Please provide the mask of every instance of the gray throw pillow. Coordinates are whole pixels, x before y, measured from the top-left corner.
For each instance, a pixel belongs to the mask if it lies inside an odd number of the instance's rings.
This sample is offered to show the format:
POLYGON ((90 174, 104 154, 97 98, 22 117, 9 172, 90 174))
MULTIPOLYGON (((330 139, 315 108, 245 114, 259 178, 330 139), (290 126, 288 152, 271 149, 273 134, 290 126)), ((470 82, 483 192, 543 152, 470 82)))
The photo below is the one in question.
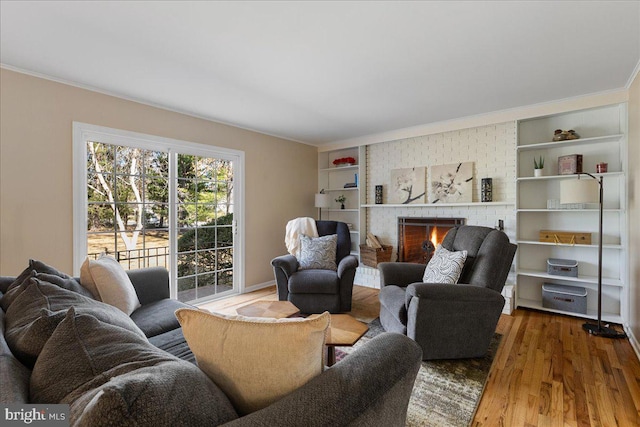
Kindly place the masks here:
POLYGON ((448 250, 440 245, 438 245, 434 253, 425 270, 423 277, 423 282, 427 283, 450 284, 456 284, 461 274, 467 255, 467 251, 459 251, 453 252, 448 250))
POLYGON ((0 305, 5 312, 18 295, 28 284, 30 278, 36 273, 44 273, 68 279, 72 277, 40 261, 31 259, 30 258, 28 267, 21 273, 7 289, 7 291, 0 301, 0 305), (19 291, 9 292, 18 287, 24 284, 26 284, 19 291))
POLYGON ((45 273, 37 273, 34 277, 40 280, 46 282, 56 285, 64 289, 75 292, 83 296, 94 299, 90 291, 83 287, 76 279, 72 278, 64 278, 56 275, 45 273))
POLYGON ((144 367, 156 365, 161 362, 179 360, 169 354, 158 349, 138 334, 102 321, 90 314, 78 314, 72 306, 44 346, 33 368, 30 383, 30 402, 35 403, 71 403, 78 396, 109 381, 113 377, 144 367), (66 396, 69 399, 63 402, 66 396))
POLYGON ((67 309, 72 306, 76 307, 77 312, 83 314, 91 314, 103 321, 133 332, 146 339, 144 334, 135 324, 132 320, 118 309, 51 284, 35 279, 31 279, 31 283, 15 300, 6 313, 6 327, 5 338, 14 355, 28 367, 32 367, 45 344, 48 340, 59 323, 64 319, 67 309))
POLYGON ((312 269, 337 270, 336 258, 337 244, 337 234, 314 238, 304 235, 300 236, 300 251, 298 256, 299 270, 312 269))
POLYGON ((23 277, 22 273, 12 284, 8 289, 6 293, 0 301, 0 305, 6 313, 11 305, 24 290, 29 286, 31 278, 35 277, 37 273, 35 270, 29 271, 29 275, 23 277), (18 281, 22 276, 20 284, 18 281))
POLYGON ((111 378, 108 382, 79 396, 70 406, 70 425, 83 425, 95 427, 120 425, 165 427, 182 426, 212 426, 221 425, 239 417, 225 394, 193 364, 180 360, 161 362, 151 367, 144 367, 128 373, 111 378))
MULTIPOLYGON (((0 338, 0 403, 29 403, 29 379, 32 372, 25 366, 19 362, 11 352, 4 339, 0 338)), ((4 337, 4 319, 5 315, 4 311, 0 310, 0 334, 4 337)))

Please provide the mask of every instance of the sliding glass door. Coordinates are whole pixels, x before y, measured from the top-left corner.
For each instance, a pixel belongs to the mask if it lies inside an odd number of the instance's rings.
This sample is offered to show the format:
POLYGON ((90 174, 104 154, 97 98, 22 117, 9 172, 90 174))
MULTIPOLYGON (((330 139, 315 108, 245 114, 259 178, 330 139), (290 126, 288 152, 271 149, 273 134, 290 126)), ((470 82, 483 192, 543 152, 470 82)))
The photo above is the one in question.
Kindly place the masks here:
POLYGON ((85 258, 94 259, 105 254, 115 257, 126 270, 160 265, 170 270, 172 296, 184 302, 200 301, 239 291, 238 285, 242 261, 237 255, 240 242, 241 225, 238 221, 241 198, 239 194, 243 159, 242 153, 200 145, 147 136, 142 141, 139 135, 121 131, 96 132, 92 125, 74 124, 75 206, 75 265, 79 266, 85 258), (78 159, 84 159, 81 165, 78 159))

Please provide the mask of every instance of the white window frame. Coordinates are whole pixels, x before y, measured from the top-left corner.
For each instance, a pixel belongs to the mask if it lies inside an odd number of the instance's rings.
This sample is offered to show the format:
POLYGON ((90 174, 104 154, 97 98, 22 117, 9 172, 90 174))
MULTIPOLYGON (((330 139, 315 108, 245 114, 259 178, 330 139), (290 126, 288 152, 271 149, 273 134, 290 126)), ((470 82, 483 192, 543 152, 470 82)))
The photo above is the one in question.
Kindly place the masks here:
MULTIPOLYGON (((87 142, 90 141, 150 150, 169 152, 169 208, 171 212, 169 227, 170 255, 169 259, 170 271, 170 290, 171 298, 177 299, 177 214, 176 186, 177 162, 177 154, 183 154, 207 157, 214 157, 232 161, 234 170, 234 242, 233 293, 242 293, 246 290, 244 285, 245 247, 244 183, 245 155, 243 151, 122 130, 73 121, 73 269, 75 276, 79 275, 81 266, 87 255, 87 164, 87 142)), ((225 292, 211 297, 226 296, 230 292, 225 292)))

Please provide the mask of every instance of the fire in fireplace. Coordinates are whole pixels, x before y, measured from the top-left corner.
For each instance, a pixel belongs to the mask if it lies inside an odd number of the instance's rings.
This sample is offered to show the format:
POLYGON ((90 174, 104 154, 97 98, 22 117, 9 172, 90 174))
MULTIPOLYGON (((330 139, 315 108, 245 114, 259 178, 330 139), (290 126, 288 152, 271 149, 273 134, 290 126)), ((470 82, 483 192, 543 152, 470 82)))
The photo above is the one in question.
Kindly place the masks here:
POLYGON ((466 219, 462 218, 436 218, 414 217, 398 217, 398 258, 400 262, 428 263, 436 247, 444 238, 448 231, 456 226, 464 225, 466 219))

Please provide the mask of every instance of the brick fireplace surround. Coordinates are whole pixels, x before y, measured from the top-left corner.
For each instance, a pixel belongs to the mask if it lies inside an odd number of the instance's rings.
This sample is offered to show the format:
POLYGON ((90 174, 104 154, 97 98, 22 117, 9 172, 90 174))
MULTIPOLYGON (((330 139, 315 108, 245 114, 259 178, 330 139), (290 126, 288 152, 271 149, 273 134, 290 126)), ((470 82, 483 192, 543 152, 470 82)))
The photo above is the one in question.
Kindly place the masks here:
MULTIPOLYGON (((465 218, 465 224, 495 227, 498 220, 503 220, 506 233, 512 242, 516 240, 515 230, 516 214, 514 207, 516 188, 516 167, 515 156, 516 126, 515 121, 510 121, 460 130, 429 134, 397 140, 375 143, 366 146, 366 179, 363 183, 367 204, 375 204, 375 185, 383 185, 383 204, 366 209, 366 231, 378 236, 383 244, 394 246, 393 260, 397 260, 398 237, 397 228, 398 217, 453 218, 465 218), (428 196, 421 205, 388 205, 388 199, 391 170, 410 167, 427 167, 427 194, 433 166, 459 162, 474 162, 473 205, 431 205, 428 196), (486 177, 493 177, 493 202, 506 202, 511 204, 500 205, 479 203, 481 199, 480 180, 486 177)), ((356 275, 356 284, 379 288, 378 270, 361 264, 356 275)), ((507 284, 515 282, 515 274, 510 274, 507 284)))

